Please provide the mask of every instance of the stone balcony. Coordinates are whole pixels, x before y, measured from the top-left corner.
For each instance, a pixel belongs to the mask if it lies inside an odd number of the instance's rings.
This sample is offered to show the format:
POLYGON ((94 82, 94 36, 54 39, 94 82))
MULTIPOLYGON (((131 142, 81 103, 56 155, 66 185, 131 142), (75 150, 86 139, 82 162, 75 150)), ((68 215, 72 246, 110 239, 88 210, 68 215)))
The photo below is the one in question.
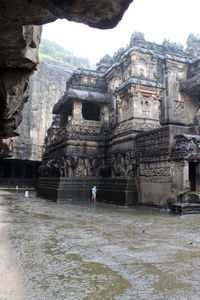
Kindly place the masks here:
POLYGON ((72 119, 67 123, 66 127, 66 131, 68 132, 79 133, 79 134, 96 135, 100 134, 105 128, 106 130, 106 124, 101 121, 87 120, 78 120, 72 119))

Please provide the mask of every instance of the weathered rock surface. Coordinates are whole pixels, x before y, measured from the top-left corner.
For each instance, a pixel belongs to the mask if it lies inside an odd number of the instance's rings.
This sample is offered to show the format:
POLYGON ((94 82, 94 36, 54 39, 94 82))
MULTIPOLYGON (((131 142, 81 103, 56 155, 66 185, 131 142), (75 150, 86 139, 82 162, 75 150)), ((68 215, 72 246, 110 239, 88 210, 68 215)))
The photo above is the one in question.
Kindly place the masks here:
POLYGON ((0 139, 6 138, 15 135, 14 130, 19 125, 21 118, 20 112, 27 98, 28 78, 32 74, 32 70, 35 70, 38 63, 38 46, 40 41, 41 31, 41 27, 36 25, 40 25, 54 21, 58 18, 65 18, 73 21, 86 23, 90 26, 100 28, 113 28, 120 20, 124 12, 130 4, 131 0, 109 0, 111 1, 102 0, 94 3, 92 0, 65 1, 47 0, 42 1, 34 0, 18 0, 13 2, 12 0, 0 0, 0 27, 1 31, 0 42, 0 102, 1 106, 0 113, 1 126, 0 131, 0 139), (14 82, 12 72, 9 68, 14 69, 14 82))
POLYGON ((0 45, 0 66, 6 68, 26 68, 32 70, 36 69, 36 65, 38 64, 38 49, 42 30, 42 26, 28 25, 30 26, 16 26, 8 28, 1 28, 0 45))
POLYGON ((18 126, 22 119, 21 111, 22 111, 24 103, 28 100, 28 83, 30 75, 32 74, 37 65, 39 60, 38 53, 38 49, 40 41, 41 31, 41 26, 33 26, 29 26, 5 28, 1 31, 0 44, 0 104, 1 102, 0 111, 0 117, 1 121, 0 132, 0 138, 5 138, 16 135, 14 131, 18 126))
POLYGON ((24 25, 33 25, 31 24, 40 25, 46 23, 51 22, 59 18, 65 18, 72 21, 85 23, 92 27, 101 28, 112 28, 119 22, 122 17, 124 12, 132 1, 130 0, 101 0, 97 2, 90 0, 81 0, 73 1, 63 0, 59 1, 53 0, 28 0, 30 1, 22 0, 18 0, 14 2, 14 4, 12 0, 0 0, 0 6, 2 13, 0 19, 0 23, 4 24, 5 27, 9 26, 24 25))
POLYGON ((52 121, 52 108, 53 106, 64 92, 66 84, 66 80, 70 77, 71 71, 63 67, 59 66, 55 66, 50 64, 44 63, 40 63, 38 66, 38 71, 34 73, 30 79, 30 83, 29 100, 25 105, 23 112, 23 120, 18 129, 19 136, 13 138, 10 141, 12 145, 12 157, 16 159, 21 159, 34 160, 36 161, 41 160, 42 150, 46 132, 52 121))

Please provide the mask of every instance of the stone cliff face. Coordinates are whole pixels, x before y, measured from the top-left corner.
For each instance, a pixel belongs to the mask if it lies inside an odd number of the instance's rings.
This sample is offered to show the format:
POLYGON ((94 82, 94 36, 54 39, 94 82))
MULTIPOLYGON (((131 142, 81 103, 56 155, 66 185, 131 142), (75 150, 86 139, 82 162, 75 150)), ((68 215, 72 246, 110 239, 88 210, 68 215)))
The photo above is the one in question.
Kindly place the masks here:
POLYGON ((56 66, 51 64, 45 63, 40 63, 38 66, 38 71, 34 73, 30 80, 29 102, 25 104, 23 114, 23 120, 18 129, 19 137, 15 137, 10 140, 12 151, 12 158, 20 159, 33 160, 37 161, 41 160, 42 150, 46 132, 52 121, 52 106, 56 103, 63 93, 66 85, 66 81, 69 77, 72 71, 60 66, 56 66))

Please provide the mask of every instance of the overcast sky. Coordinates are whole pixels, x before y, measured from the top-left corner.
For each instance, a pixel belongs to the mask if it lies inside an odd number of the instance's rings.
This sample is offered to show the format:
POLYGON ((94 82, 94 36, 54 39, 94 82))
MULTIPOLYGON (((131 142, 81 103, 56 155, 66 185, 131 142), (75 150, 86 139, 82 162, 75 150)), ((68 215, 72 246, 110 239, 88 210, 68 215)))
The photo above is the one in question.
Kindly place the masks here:
POLYGON ((102 30, 91 28, 85 25, 64 20, 58 20, 55 22, 43 26, 43 37, 49 40, 54 41, 61 45, 66 49, 72 51, 77 56, 88 58, 94 63, 98 62, 100 58, 107 54, 113 55, 120 47, 126 47, 130 40, 131 34, 136 31, 144 32, 146 40, 158 43, 162 43, 164 39, 168 39, 173 42, 180 42, 185 46, 186 41, 189 34, 191 32, 196 35, 200 33, 200 0, 134 0, 124 15, 118 26, 110 30, 102 30))

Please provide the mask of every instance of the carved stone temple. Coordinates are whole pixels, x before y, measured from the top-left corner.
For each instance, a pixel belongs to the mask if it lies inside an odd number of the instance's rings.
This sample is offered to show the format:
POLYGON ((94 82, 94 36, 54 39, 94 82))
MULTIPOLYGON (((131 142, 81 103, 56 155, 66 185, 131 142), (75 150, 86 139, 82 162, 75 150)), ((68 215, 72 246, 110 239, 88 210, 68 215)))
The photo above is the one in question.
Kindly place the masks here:
POLYGON ((146 41, 142 33, 134 33, 129 44, 126 49, 122 48, 112 57, 107 55, 98 63, 95 71, 79 69, 73 73, 66 85, 66 91, 53 108, 54 119, 52 125, 48 130, 46 140, 46 148, 40 170, 40 178, 38 186, 38 195, 59 201, 90 199, 90 192, 93 185, 97 186, 97 200, 122 205, 151 205, 165 207, 170 206, 176 212, 191 210, 195 212, 200 211, 200 202, 199 198, 200 188, 200 103, 200 37, 190 34, 185 51, 182 46, 165 40, 162 45, 146 41))

